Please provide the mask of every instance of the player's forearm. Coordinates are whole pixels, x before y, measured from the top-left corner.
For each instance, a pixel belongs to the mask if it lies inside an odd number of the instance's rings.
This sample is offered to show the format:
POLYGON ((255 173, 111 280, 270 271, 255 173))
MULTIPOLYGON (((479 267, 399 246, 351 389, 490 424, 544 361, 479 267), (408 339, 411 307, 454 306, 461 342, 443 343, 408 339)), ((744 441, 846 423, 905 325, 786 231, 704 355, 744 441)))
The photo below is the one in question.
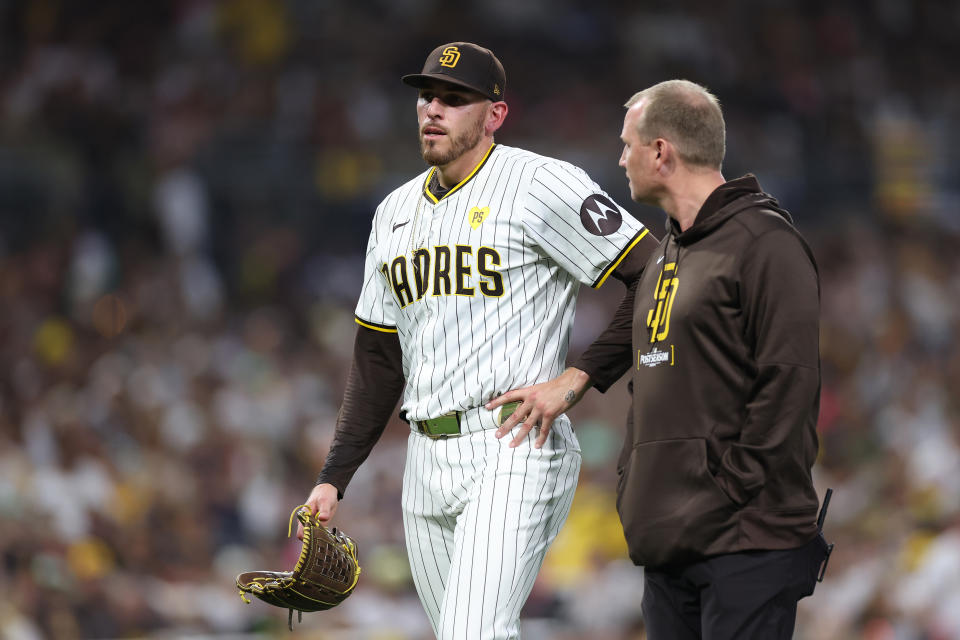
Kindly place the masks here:
POLYGON ((399 342, 396 335, 373 331, 360 327, 355 342, 354 358, 348 378, 332 444, 323 468, 317 479, 316 484, 329 483, 336 487, 341 498, 358 467, 364 462, 381 435, 402 393, 404 383, 399 342))
POLYGON ((585 373, 599 391, 604 392, 628 370, 632 361, 632 322, 637 284, 639 280, 635 280, 628 288, 610 324, 571 366, 585 373))

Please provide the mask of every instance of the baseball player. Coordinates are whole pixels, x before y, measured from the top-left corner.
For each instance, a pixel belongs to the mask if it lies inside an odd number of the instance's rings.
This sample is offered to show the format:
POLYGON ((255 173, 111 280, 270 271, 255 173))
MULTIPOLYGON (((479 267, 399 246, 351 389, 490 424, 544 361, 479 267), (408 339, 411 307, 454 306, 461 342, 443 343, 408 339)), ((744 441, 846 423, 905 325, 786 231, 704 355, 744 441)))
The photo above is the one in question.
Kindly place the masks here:
MULTIPOLYGON (((491 410, 483 405, 507 390, 543 382, 560 375, 585 376, 581 370, 563 368, 580 284, 599 287, 612 276, 633 287, 657 239, 608 197, 579 167, 493 142, 507 115, 504 69, 492 51, 467 42, 438 46, 427 58, 422 73, 404 76, 402 81, 418 89, 417 112, 422 156, 430 168, 389 194, 375 212, 366 254, 364 282, 356 310, 357 333, 353 360, 331 450, 307 503, 323 522, 332 518, 353 474, 375 445, 401 395, 401 416, 410 426, 402 499, 406 543, 415 586, 437 637, 446 640, 517 638, 520 614, 547 550, 567 516, 580 469, 580 449, 568 418, 562 414, 510 442, 497 431, 511 411, 527 411, 514 403, 491 410)), ((629 322, 632 309, 621 306, 613 323, 629 322)), ((568 406, 580 398, 561 393, 554 404, 568 406)))

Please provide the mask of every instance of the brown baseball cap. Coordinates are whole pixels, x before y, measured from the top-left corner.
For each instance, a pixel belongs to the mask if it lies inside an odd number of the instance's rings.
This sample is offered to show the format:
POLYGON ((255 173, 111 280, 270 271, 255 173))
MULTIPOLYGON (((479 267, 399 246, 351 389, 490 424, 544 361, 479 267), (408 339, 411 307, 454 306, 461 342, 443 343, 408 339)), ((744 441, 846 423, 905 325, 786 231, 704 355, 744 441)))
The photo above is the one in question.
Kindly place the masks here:
POLYGON ((502 64, 490 50, 469 42, 454 42, 437 47, 428 56, 421 73, 404 75, 401 80, 410 86, 422 88, 429 79, 439 80, 462 86, 480 93, 494 102, 502 100, 505 89, 505 73, 502 64))

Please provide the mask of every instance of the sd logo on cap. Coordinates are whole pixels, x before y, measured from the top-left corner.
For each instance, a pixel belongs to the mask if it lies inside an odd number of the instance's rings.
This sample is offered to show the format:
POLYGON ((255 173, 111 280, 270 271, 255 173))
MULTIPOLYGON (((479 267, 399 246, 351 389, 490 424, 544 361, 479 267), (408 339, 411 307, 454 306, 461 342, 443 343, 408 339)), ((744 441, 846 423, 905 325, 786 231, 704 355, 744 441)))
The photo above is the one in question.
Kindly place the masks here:
POLYGON ((490 50, 469 42, 454 42, 437 47, 428 56, 421 73, 405 75, 401 78, 404 83, 417 88, 422 88, 428 79, 441 80, 473 90, 496 102, 502 100, 505 87, 505 74, 502 64, 490 50))

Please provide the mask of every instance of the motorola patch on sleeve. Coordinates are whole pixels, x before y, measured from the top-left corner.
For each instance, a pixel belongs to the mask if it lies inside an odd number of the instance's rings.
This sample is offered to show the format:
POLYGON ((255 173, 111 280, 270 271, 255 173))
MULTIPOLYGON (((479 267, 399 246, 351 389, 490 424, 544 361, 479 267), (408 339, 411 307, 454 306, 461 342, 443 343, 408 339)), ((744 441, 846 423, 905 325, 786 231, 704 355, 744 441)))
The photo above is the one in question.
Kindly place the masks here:
POLYGON ((589 233, 599 236, 606 236, 616 232, 622 224, 622 216, 616 205, 608 198, 599 194, 594 194, 587 197, 582 204, 580 210, 580 216, 583 226, 589 233))

